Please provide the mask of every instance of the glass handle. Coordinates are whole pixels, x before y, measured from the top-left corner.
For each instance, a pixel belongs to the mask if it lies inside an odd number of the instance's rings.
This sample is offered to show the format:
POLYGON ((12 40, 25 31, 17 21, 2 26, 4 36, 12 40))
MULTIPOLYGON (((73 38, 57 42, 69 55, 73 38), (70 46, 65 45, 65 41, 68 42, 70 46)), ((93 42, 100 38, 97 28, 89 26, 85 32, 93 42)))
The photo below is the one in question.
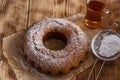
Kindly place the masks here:
MULTIPOLYGON (((106 8, 104 12, 105 16, 104 14, 103 19, 104 19, 107 20, 105 19, 110 18, 111 14, 111 11, 107 9, 106 8)), ((103 21, 104 21, 104 20, 103 20, 103 21)))

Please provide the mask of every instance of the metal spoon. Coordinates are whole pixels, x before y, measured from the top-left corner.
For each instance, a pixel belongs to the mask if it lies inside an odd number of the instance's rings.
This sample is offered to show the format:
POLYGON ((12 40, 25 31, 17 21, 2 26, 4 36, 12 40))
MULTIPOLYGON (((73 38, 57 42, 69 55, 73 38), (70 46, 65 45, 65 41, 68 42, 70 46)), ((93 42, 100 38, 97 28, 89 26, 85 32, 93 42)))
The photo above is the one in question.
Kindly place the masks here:
POLYGON ((95 37, 93 39, 91 44, 91 48, 94 54, 97 58, 95 61, 95 62, 89 75, 87 80, 90 80, 90 78, 94 68, 95 68, 95 66, 98 61, 98 59, 103 60, 103 62, 99 71, 95 80, 98 80, 98 78, 104 65, 106 61, 112 61, 120 57, 120 52, 114 54, 114 56, 109 57, 105 57, 98 54, 99 53, 99 49, 101 44, 101 42, 103 38, 104 37, 110 35, 115 35, 120 38, 120 35, 117 33, 111 30, 104 30, 95 35, 95 37))

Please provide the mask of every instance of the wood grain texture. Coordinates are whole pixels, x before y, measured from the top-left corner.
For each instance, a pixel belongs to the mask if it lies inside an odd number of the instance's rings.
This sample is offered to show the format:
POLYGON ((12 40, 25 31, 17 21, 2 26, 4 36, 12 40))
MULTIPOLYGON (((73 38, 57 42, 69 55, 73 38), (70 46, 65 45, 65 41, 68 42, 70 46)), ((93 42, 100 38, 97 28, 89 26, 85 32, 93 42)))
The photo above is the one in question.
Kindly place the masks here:
MULTIPOLYGON (((103 68, 103 70, 102 70, 98 80, 120 80, 120 59, 117 59, 117 60, 109 62, 106 62, 103 68)), ((96 65, 95 70, 95 76, 97 76, 99 70, 101 65, 102 65, 102 61, 101 61, 96 65)))
POLYGON ((7 60, 4 56, 2 52, 2 44, 3 40, 2 40, 4 36, 4 34, 2 33, 0 33, 0 80, 16 80, 16 76, 14 72, 11 68, 10 65, 9 65, 7 60))
MULTIPOLYGON (((89 68, 83 72, 81 73, 77 76, 77 80, 87 80, 90 72, 91 71, 91 67, 89 68)), ((90 80, 95 80, 95 78, 94 73, 95 75, 94 71, 91 76, 90 80)))
POLYGON ((74 15, 78 13, 82 13, 85 12, 85 7, 82 6, 85 5, 85 0, 30 0, 30 9, 29 22, 29 26, 34 23, 34 22, 45 18, 56 17, 62 18, 72 16, 70 15, 74 15))
MULTIPOLYGON (((4 56, 2 54, 2 41, 3 37, 7 36, 23 29, 26 29, 27 25, 29 26, 34 23, 34 22, 45 18, 52 17, 68 17, 77 13, 84 13, 85 11, 85 4, 84 4, 86 0, 0 0, 0 80, 16 80, 15 75, 4 56), (29 6, 30 11, 29 12, 30 14, 28 15, 28 1, 30 1, 30 8, 29 6)), ((99 80, 120 80, 120 59, 117 60, 112 62, 110 62, 106 63, 100 76, 99 80)), ((120 5, 119 7, 120 0, 114 0, 117 3, 115 4, 110 4, 110 8, 117 7, 112 10, 115 12, 115 14, 111 19, 120 20, 120 14, 119 16, 120 11, 120 5), (116 14, 116 12, 119 12, 119 13, 116 14), (115 19, 114 17, 115 15, 116 17, 115 19)), ((88 75, 90 71, 90 70, 91 69, 87 70, 82 74, 78 75, 78 80, 86 80, 88 75)), ((95 75, 91 77, 95 77, 97 74, 98 69, 101 64, 101 62, 99 62, 96 67, 95 70, 95 75)), ((113 0, 108 0, 112 2, 113 0)), ((90 78, 93 80, 94 80, 94 78, 90 78)))
POLYGON ((0 5, 1 3, 0 7, 1 5, 0 10, 0 18, 1 16, 0 22, 1 26, 0 24, 1 28, 1 33, 2 33, 6 36, 10 34, 14 33, 18 31, 26 28, 26 22, 27 8, 27 1, 29 0, 0 0, 0 5))
POLYGON ((0 0, 0 80, 16 80, 16 78, 15 74, 10 66, 7 61, 7 60, 2 53, 2 41, 3 37, 7 36, 14 33, 18 31, 26 28, 26 23, 27 17, 26 19, 27 11, 27 1, 29 0, 0 0))

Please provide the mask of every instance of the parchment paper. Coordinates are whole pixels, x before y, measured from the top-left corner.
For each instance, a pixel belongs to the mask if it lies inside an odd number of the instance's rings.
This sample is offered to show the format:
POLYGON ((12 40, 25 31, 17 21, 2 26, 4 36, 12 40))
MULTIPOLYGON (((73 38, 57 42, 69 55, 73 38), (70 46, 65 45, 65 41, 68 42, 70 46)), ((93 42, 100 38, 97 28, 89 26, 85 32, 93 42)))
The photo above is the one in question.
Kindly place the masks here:
POLYGON ((17 79, 18 80, 76 80, 76 75, 83 71, 92 65, 94 61, 94 59, 92 55, 92 53, 88 53, 85 62, 81 63, 80 64, 78 69, 71 70, 71 72, 70 73, 66 75, 62 75, 54 76, 48 74, 44 74, 39 72, 30 65, 26 60, 23 55, 24 54, 23 51, 22 47, 23 43, 22 44, 23 40, 23 37, 25 33, 25 31, 21 31, 19 32, 18 32, 9 36, 4 38, 3 41, 3 52, 5 57, 7 58, 10 65, 14 71, 16 75, 17 79))

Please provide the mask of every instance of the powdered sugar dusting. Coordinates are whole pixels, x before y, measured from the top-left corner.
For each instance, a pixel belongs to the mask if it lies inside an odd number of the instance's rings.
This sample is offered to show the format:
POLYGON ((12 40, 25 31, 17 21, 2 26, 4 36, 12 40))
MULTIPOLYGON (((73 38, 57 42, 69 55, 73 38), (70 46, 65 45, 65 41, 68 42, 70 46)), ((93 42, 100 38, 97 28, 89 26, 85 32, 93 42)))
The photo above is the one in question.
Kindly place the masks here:
POLYGON ((81 57, 84 56, 88 46, 88 42, 85 34, 79 27, 75 25, 71 22, 63 19, 55 18, 47 18, 49 19, 45 19, 35 24, 28 30, 25 39, 26 37, 25 49, 26 47, 25 51, 28 57, 29 57, 43 69, 41 70, 56 71, 56 72, 61 71, 66 69, 70 70, 69 69, 74 66, 77 61, 73 63, 72 61, 76 60, 80 61, 81 57), (56 31, 60 32, 64 34, 68 40, 67 39, 67 43, 66 47, 60 50, 55 51, 53 50, 47 49, 44 45, 42 39, 43 41, 43 36, 50 31, 56 31), (68 66, 70 67, 65 67, 68 66))
POLYGON ((102 42, 99 50, 99 54, 102 56, 106 57, 110 57, 114 56, 118 53, 120 53, 120 38, 118 36, 114 35, 109 35, 105 37, 104 38, 102 42))

